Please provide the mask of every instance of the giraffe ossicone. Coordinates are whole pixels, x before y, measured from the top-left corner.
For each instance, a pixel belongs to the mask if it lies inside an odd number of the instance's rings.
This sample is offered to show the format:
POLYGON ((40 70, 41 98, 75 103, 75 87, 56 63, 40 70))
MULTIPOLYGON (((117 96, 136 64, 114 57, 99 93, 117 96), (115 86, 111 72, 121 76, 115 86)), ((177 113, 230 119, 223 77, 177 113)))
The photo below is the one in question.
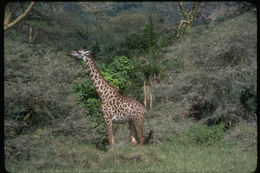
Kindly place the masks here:
POLYGON ((137 138, 140 145, 142 145, 148 141, 152 134, 151 130, 145 142, 143 135, 143 129, 144 117, 147 116, 144 106, 137 101, 133 99, 127 98, 122 96, 115 87, 109 84, 104 78, 98 69, 91 55, 91 51, 85 50, 81 48, 77 50, 68 52, 67 56, 68 55, 77 59, 82 59, 86 65, 91 79, 96 91, 101 99, 102 104, 101 105, 101 114, 105 120, 109 142, 110 146, 114 144, 114 140, 112 128, 112 123, 128 123, 129 125, 131 145, 134 147, 137 143, 137 138))

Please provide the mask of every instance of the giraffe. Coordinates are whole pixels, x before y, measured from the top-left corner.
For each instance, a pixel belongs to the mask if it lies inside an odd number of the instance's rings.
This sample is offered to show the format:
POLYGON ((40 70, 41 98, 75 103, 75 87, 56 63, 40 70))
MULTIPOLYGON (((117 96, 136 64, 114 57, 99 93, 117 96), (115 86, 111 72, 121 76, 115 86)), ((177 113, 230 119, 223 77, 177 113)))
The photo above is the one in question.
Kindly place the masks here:
MULTIPOLYGON (((127 98, 122 96, 115 87, 109 84, 104 78, 98 69, 92 57, 91 52, 83 49, 79 49, 77 50, 68 52, 67 55, 84 61, 86 65, 91 79, 96 91, 101 99, 101 113, 105 121, 109 143, 111 147, 114 143, 114 138, 112 128, 112 123, 121 123, 119 124, 128 123, 129 125, 131 145, 134 148, 139 141, 140 146, 148 142, 148 141, 152 135, 152 130, 150 131, 148 136, 144 142, 143 131, 144 116, 146 115, 146 111, 144 107, 137 101, 133 99, 127 98), (137 139, 138 137, 138 141, 137 143, 137 139)), ((147 119, 149 126, 149 120, 147 114, 147 119)))

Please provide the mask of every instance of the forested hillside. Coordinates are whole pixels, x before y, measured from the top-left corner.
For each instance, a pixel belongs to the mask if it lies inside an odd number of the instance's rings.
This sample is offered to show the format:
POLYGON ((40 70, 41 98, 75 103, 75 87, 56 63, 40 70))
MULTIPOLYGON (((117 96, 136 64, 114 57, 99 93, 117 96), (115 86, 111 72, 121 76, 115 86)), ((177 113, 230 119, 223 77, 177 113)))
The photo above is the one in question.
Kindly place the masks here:
POLYGON ((182 2, 37 2, 33 5, 29 2, 12 2, 5 5, 4 28, 4 147, 5 169, 10 172, 119 172, 161 171, 182 172, 251 172, 256 169, 257 157, 256 139, 257 134, 257 27, 256 8, 254 4, 242 2, 204 2, 200 3, 182 2), (84 63, 67 56, 67 51, 83 48, 91 51, 97 66, 104 78, 124 96, 146 104, 147 112, 150 118, 150 126, 144 122, 144 136, 152 129, 154 133, 148 144, 131 148, 129 137, 128 124, 113 124, 115 143, 113 149, 109 148, 105 124, 100 112, 101 101, 89 77, 84 63), (12 26, 13 22, 28 10, 28 14, 12 26))

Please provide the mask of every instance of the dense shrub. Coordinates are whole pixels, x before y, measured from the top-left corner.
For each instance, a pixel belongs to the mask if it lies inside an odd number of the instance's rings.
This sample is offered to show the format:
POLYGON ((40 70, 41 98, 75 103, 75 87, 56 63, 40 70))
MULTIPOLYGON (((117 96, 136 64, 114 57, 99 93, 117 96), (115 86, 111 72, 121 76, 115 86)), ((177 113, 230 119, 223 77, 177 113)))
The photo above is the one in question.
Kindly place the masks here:
POLYGON ((224 132, 224 127, 225 127, 223 123, 220 123, 219 125, 208 127, 210 126, 204 125, 197 125, 194 127, 192 127, 190 128, 188 133, 191 140, 192 141, 198 144, 201 144, 212 145, 216 144, 220 142, 223 136, 224 132))
POLYGON ((116 56, 111 64, 110 64, 106 67, 107 66, 102 66, 104 67, 100 69, 101 71, 101 73, 104 77, 109 83, 117 88, 121 91, 122 91, 125 89, 127 85, 131 85, 130 77, 130 73, 132 73, 134 68, 133 64, 132 63, 127 57, 123 56, 116 56))
POLYGON ((121 44, 122 47, 125 48, 132 50, 138 50, 140 54, 141 53, 146 53, 150 51, 150 49, 157 49, 159 45, 158 44, 159 36, 154 26, 152 17, 150 16, 149 15, 147 23, 145 25, 143 30, 139 32, 131 33, 126 36, 124 40, 121 44))
POLYGON ((122 46, 130 49, 142 50, 143 49, 143 45, 141 36, 137 33, 132 33, 128 35, 125 38, 124 43, 123 41, 122 46))
POLYGON ((176 37, 177 29, 173 29, 171 32, 163 35, 162 36, 160 40, 160 43, 159 43, 161 47, 165 47, 171 45, 175 39, 176 37))
POLYGON ((193 27, 190 38, 184 39, 180 42, 176 42, 166 50, 168 51, 164 56, 168 63, 173 62, 177 60, 183 64, 178 72, 174 69, 168 70, 167 80, 164 81, 164 84, 156 85, 152 87, 153 92, 156 98, 160 102, 166 100, 176 102, 181 101, 184 105, 184 115, 205 123, 211 126, 223 122, 227 128, 235 125, 243 119, 247 119, 255 115, 257 99, 255 90, 256 86, 256 74, 257 70, 256 61, 256 50, 257 40, 255 36, 257 31, 256 22, 256 17, 253 11, 231 20, 227 20, 220 24, 209 26, 208 29, 201 31, 201 27, 193 27), (248 25, 244 25, 245 21, 248 25))
POLYGON ((5 65, 4 82, 5 116, 5 120, 18 124, 16 131, 20 133, 24 128, 33 129, 43 125, 51 124, 56 118, 66 118, 71 112, 71 108, 76 104, 72 98, 74 95, 70 90, 76 77, 80 70, 71 66, 75 61, 69 58, 62 52, 53 52, 51 48, 46 49, 38 45, 29 45, 18 40, 14 42, 14 41, 7 39, 5 41, 5 54, 4 59, 5 65))
POLYGON ((144 46, 144 50, 147 51, 151 48, 156 48, 158 43, 157 44, 158 40, 158 35, 154 27, 153 21, 151 15, 150 17, 149 15, 148 20, 142 33, 142 37, 144 46))

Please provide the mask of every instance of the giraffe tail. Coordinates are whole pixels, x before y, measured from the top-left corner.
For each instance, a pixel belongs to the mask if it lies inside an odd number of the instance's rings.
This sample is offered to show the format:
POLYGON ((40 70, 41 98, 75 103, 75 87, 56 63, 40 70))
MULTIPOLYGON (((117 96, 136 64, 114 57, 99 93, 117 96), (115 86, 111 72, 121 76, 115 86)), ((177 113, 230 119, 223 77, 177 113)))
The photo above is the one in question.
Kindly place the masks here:
POLYGON ((151 138, 153 133, 153 129, 152 131, 151 129, 147 137, 144 142, 144 144, 147 144, 151 138))
MULTIPOLYGON (((151 138, 153 134, 153 130, 150 130, 150 131, 144 142, 144 144, 147 144, 151 138)), ((146 116, 149 127, 151 128, 150 123, 149 116, 146 112, 146 116)))

